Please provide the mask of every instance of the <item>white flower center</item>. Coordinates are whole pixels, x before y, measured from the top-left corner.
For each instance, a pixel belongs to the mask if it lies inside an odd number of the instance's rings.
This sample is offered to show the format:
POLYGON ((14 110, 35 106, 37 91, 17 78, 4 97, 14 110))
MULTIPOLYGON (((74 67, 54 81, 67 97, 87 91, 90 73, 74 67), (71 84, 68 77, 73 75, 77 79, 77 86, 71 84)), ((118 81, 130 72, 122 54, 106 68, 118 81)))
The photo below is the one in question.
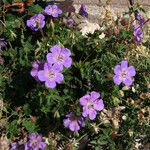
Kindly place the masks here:
POLYGON ((59 54, 56 56, 56 59, 57 61, 62 63, 64 59, 63 55, 59 54))
POLYGON ((35 138, 34 140, 31 141, 33 142, 31 142, 33 146, 35 146, 39 143, 38 142, 35 138))
POLYGON ((37 20, 36 18, 33 22, 33 25, 37 27, 38 26, 40 25, 41 21, 38 17, 37 20))
POLYGON ((50 78, 54 78, 55 77, 55 73, 53 71, 49 71, 48 74, 49 79, 50 78))
POLYGON ((87 102, 87 107, 90 108, 93 106, 92 102, 90 101, 87 102))
POLYGON ((53 9, 52 12, 54 14, 58 13, 57 12, 57 9, 53 9))
POLYGON ((120 72, 120 77, 122 78, 126 78, 127 76, 127 71, 123 70, 120 72))

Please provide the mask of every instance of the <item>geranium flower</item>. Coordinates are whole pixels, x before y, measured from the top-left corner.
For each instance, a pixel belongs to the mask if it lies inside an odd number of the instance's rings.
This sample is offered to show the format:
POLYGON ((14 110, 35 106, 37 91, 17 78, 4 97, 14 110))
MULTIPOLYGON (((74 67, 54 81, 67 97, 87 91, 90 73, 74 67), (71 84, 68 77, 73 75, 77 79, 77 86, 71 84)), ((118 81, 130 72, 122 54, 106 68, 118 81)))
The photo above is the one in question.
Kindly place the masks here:
POLYGON ((141 23, 139 24, 144 24, 145 20, 138 12, 135 16, 136 20, 137 20, 141 23))
POLYGON ((65 127, 69 127, 70 130, 76 132, 74 131, 79 131, 80 130, 80 126, 83 127, 85 127, 85 122, 83 118, 84 117, 78 117, 73 114, 75 113, 70 112, 72 113, 70 113, 66 115, 67 119, 65 119, 64 118, 63 123, 65 127))
POLYGON ((138 44, 141 43, 142 37, 143 39, 144 34, 139 24, 135 24, 137 25, 134 25, 134 33, 133 33, 136 40, 138 44))
POLYGON ((66 48, 62 48, 58 45, 53 46, 50 50, 51 52, 52 53, 48 53, 46 57, 47 57, 47 62, 50 64, 55 64, 53 65, 57 68, 59 68, 59 70, 63 70, 63 67, 69 68, 71 66, 72 62, 72 60, 70 56, 71 54, 70 50, 66 48))
POLYGON ((25 142, 25 150, 32 150, 30 149, 35 150, 40 150, 38 149, 44 150, 46 148, 46 144, 43 142, 42 141, 42 136, 40 135, 36 135, 35 133, 31 133, 29 136, 29 140, 26 144, 25 142))
POLYGON ((54 66, 50 64, 46 63, 44 65, 44 70, 39 71, 38 74, 38 79, 43 82, 45 82, 45 86, 48 88, 54 88, 56 87, 56 83, 61 83, 64 79, 64 78, 63 74, 60 73, 58 69, 54 66))
POLYGON ((57 18, 59 14, 62 14, 62 10, 57 7, 59 6, 55 5, 49 5, 45 8, 44 12, 48 15, 53 16, 55 18, 57 18))
POLYGON ((70 26, 74 24, 74 20, 71 18, 67 18, 67 24, 70 26))
POLYGON ((38 72, 41 70, 43 70, 44 64, 43 62, 38 61, 34 61, 32 64, 32 69, 30 73, 32 77, 33 77, 38 81, 39 81, 38 76, 38 72))
POLYGON ((10 150, 16 150, 17 148, 17 143, 12 143, 11 146, 10 150))
POLYGON ((81 4, 81 7, 79 11, 79 14, 87 18, 88 18, 88 13, 87 13, 85 4, 81 4))
POLYGON ((82 113, 83 117, 88 117, 91 119, 89 120, 94 120, 96 118, 97 112, 98 111, 102 110, 103 108, 104 110, 104 104, 102 99, 98 99, 100 98, 100 94, 98 92, 92 91, 91 93, 84 96, 80 98, 80 103, 83 107, 83 111, 82 113))
POLYGON ((19 148, 22 144, 19 142, 13 142, 15 143, 11 143, 11 147, 10 150, 18 150, 19 148))
POLYGON ((123 83, 127 86, 133 85, 132 84, 133 82, 133 78, 131 77, 135 76, 136 73, 135 70, 134 66, 129 66, 128 68, 128 62, 126 61, 121 61, 120 65, 116 65, 114 69, 115 76, 114 74, 113 80, 115 84, 120 85, 122 83, 123 83))
POLYGON ((45 25, 45 16, 42 14, 37 14, 35 15, 28 20, 27 21, 27 26, 31 28, 32 30, 36 31, 44 27, 45 25))

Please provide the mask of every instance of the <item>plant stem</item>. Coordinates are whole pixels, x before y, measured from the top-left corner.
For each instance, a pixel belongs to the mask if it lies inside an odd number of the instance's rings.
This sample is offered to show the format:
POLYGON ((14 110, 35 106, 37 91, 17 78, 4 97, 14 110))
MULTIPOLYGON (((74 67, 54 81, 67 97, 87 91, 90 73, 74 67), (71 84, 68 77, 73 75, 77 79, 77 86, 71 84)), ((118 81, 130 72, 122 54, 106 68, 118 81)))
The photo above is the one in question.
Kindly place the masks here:
POLYGON ((148 22, 150 21, 150 18, 148 19, 142 24, 137 28, 134 30, 136 30, 144 25, 148 22))
POLYGON ((133 0, 129 0, 130 5, 133 6, 134 3, 133 0))
POLYGON ((40 29, 40 32, 43 38, 45 38, 44 33, 42 29, 40 29))

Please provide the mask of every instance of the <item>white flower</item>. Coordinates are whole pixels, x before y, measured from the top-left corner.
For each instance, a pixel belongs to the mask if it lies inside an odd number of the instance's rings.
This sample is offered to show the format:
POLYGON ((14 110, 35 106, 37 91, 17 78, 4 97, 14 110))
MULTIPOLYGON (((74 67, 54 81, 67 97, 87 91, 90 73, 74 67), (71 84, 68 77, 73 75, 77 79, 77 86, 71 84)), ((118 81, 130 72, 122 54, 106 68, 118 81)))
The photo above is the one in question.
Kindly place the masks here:
POLYGON ((44 139, 46 144, 49 145, 50 145, 49 140, 49 138, 43 137, 43 139, 44 139))
POLYGON ((87 20, 83 20, 83 22, 78 26, 79 28, 80 30, 81 28, 80 32, 81 32, 83 36, 85 36, 89 33, 93 34, 95 31, 96 30, 100 30, 100 26, 96 23, 92 23, 87 20))
POLYGON ((123 115, 122 118, 123 120, 127 120, 127 116, 123 115))
POLYGON ((103 39, 105 36, 104 32, 103 34, 102 32, 99 36, 100 39, 103 39))
POLYGON ((131 87, 126 86, 125 86, 121 89, 124 91, 130 90, 128 89, 131 87))
POLYGON ((137 90, 133 87, 131 88, 133 93, 137 92, 135 91, 137 90))

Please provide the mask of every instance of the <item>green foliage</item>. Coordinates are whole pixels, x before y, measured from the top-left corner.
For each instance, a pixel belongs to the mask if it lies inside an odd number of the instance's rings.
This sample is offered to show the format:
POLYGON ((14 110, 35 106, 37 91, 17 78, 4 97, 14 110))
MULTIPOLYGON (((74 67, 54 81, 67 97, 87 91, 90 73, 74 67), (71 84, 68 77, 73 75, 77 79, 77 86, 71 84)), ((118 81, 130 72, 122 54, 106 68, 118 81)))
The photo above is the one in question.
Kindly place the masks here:
POLYGON ((105 147, 106 150, 113 149, 111 150, 116 150, 117 149, 114 145, 113 140, 111 136, 112 134, 112 130, 111 132, 110 128, 106 128, 102 129, 102 130, 101 134, 100 134, 93 139, 92 139, 90 143, 93 145, 96 145, 94 146, 96 150, 99 148, 99 150, 103 150, 105 147))
POLYGON ((28 10, 30 14, 31 15, 35 15, 33 14, 39 13, 43 11, 43 9, 40 5, 36 4, 37 5, 31 5, 28 10))
POLYGON ((13 120, 12 122, 8 123, 6 130, 7 130, 7 133, 11 139, 12 138, 15 136, 17 136, 18 132, 19 133, 18 128, 17 124, 18 126, 17 120, 13 120))
POLYGON ((32 133, 36 131, 36 127, 35 124, 34 124, 29 120, 24 120, 22 124, 23 128, 24 126, 26 130, 30 133, 32 133))

